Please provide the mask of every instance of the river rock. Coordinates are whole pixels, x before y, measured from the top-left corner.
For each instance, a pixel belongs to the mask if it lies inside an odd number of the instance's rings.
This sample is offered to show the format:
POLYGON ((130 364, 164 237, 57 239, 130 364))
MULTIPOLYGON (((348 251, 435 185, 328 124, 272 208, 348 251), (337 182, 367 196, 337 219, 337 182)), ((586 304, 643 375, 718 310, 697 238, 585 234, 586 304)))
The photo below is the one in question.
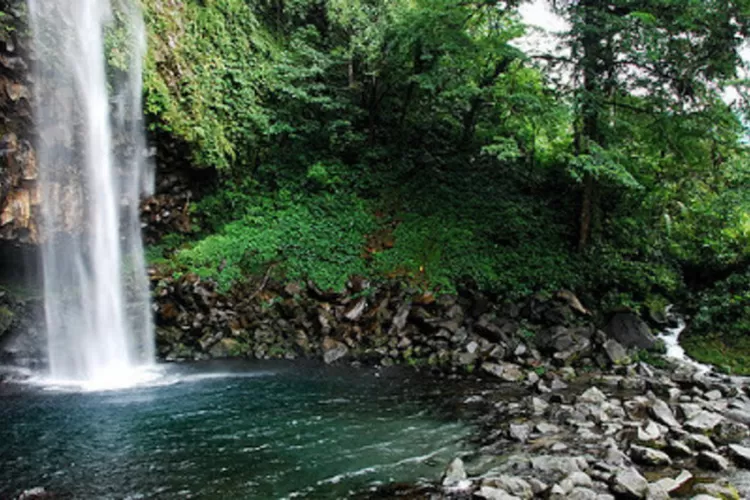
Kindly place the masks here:
POLYGON ((681 441, 673 439, 668 441, 668 450, 671 455, 675 457, 690 457, 694 455, 693 450, 687 445, 681 441))
POLYGON ((659 485, 662 489, 668 493, 671 493, 680 489, 686 484, 694 478, 693 474, 686 470, 682 470, 677 478, 665 478, 658 480, 655 484, 659 485))
POLYGON ((677 405, 678 414, 681 418, 685 420, 689 420, 701 413, 702 409, 699 404, 691 403, 681 403, 677 405))
POLYGON ((727 459, 716 453, 704 451, 698 455, 698 464, 702 467, 711 470, 721 472, 727 470, 729 467, 729 462, 727 459))
POLYGON ((714 438, 718 444, 726 445, 727 444, 740 442, 750 435, 747 425, 731 420, 724 420, 718 425, 714 431, 714 438))
POLYGON ((496 478, 488 478, 482 481, 482 486, 488 486, 501 489, 514 496, 525 500, 529 500, 534 497, 534 493, 530 484, 522 478, 507 475, 503 475, 496 478))
POLYGON ((710 432, 724 419, 721 415, 704 410, 703 410, 685 423, 685 427, 693 431, 700 432, 710 432))
POLYGON ((547 475, 557 477, 568 475, 575 472, 582 472, 587 466, 587 461, 582 457, 560 457, 544 455, 531 457, 531 467, 543 475, 547 475))
POLYGON ((672 462, 670 458, 666 453, 647 447, 633 445, 630 449, 630 456, 635 462, 644 465, 671 465, 672 462))
POLYGON ((613 477, 612 489, 614 493, 624 496, 625 498, 644 499, 648 495, 649 483, 634 467, 621 470, 613 477))
POLYGON ((737 464, 744 468, 750 468, 750 448, 749 448, 735 444, 730 444, 728 448, 732 457, 737 464))
POLYGON ((637 432, 637 440, 642 443, 655 443, 661 440, 665 433, 666 429, 659 426, 656 422, 649 420, 645 426, 638 427, 637 432))
POLYGON ((591 387, 578 397, 577 400, 580 403, 588 403, 599 404, 603 403, 607 400, 607 396, 596 387, 591 387))
POLYGON ((704 435, 700 434, 691 434, 685 437, 687 445, 694 449, 698 451, 716 451, 716 445, 712 442, 710 438, 704 435))
POLYGON ((750 412, 739 409, 734 408, 728 410, 724 413, 725 417, 729 419, 746 425, 750 425, 750 412))
POLYGON ((508 434, 510 438, 516 441, 523 443, 527 441, 529 437, 530 433, 530 426, 525 424, 510 424, 508 434))
POLYGON ((618 342, 614 339, 608 339, 603 346, 606 353, 610 361, 614 365, 620 365, 629 363, 630 359, 625 348, 618 342))
POLYGON ((473 494, 475 497, 484 499, 489 500, 521 500, 520 498, 509 494, 509 493, 501 489, 488 486, 483 486, 473 494))
POLYGON ((659 422, 673 429, 681 427, 668 404, 661 400, 655 398, 651 403, 649 410, 653 418, 659 422))
POLYGON ((725 479, 720 479, 714 483, 699 483, 695 485, 694 490, 695 493, 709 495, 715 499, 730 500, 742 500, 736 488, 725 479))
POLYGON ((523 371, 520 366, 512 363, 486 363, 486 362, 481 365, 482 370, 508 382, 516 382, 522 380, 525 376, 523 371))
POLYGON ((588 488, 576 487, 566 495, 566 500, 598 500, 599 496, 596 492, 588 488))

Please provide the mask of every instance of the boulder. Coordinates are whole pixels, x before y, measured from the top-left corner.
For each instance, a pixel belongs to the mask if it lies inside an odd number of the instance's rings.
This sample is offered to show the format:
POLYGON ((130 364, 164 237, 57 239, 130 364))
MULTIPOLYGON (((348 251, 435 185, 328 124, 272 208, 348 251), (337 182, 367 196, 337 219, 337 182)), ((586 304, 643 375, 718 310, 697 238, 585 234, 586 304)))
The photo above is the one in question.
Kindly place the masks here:
POLYGON ((672 462, 670 458, 666 453, 647 447, 633 445, 630 449, 630 455, 634 462, 643 465, 671 465, 672 462))
POLYGON ((581 403, 585 403, 602 404, 607 400, 607 396, 601 391, 596 387, 591 387, 582 394, 577 398, 577 402, 581 403))
POLYGON ((548 475, 554 477, 560 477, 569 475, 576 472, 581 472, 587 467, 587 463, 585 459, 581 457, 561 457, 545 455, 542 455, 531 458, 531 465, 534 470, 544 475, 548 475))
POLYGON ((729 463, 727 459, 716 453, 704 451, 698 455, 698 464, 705 469, 721 472, 727 470, 729 467, 729 463))
POLYGON ((673 429, 679 428, 681 427, 668 404, 661 400, 656 398, 652 400, 649 410, 652 417, 659 422, 673 429))
POLYGON ((678 490, 684 486, 694 478, 693 474, 686 470, 682 470, 677 478, 665 478, 658 480, 655 484, 668 493, 674 492, 678 490))
POLYGON ((509 437, 514 440, 523 443, 527 441, 529 437, 530 433, 530 429, 529 425, 523 424, 510 424, 508 432, 509 437))
POLYGON ((750 448, 734 444, 730 444, 728 447, 730 454, 736 463, 740 466, 744 468, 750 468, 750 448))
POLYGON ((704 410, 703 410, 691 418, 685 423, 685 427, 696 432, 709 432, 714 430, 724 419, 721 415, 704 410))
POLYGON ((487 478, 482 482, 482 486, 488 486, 500 489, 518 498, 525 500, 529 500, 534 497, 534 493, 530 484, 525 480, 519 477, 505 475, 499 477, 487 478))
POLYGON ((330 337, 326 337, 323 342, 324 360, 325 364, 331 364, 339 360, 348 354, 348 348, 345 344, 330 337))
POLYGON ((522 380, 525 376, 523 371, 518 365, 511 363, 488 363, 486 362, 481 365, 482 370, 505 381, 514 382, 522 380))
POLYGON ((521 500, 520 498, 509 494, 509 493, 501 489, 488 486, 483 486, 473 494, 475 497, 480 498, 487 500, 521 500))
POLYGON ((612 481, 612 492, 625 498, 638 499, 642 499, 646 498, 649 488, 649 482, 639 473, 637 469, 631 468, 621 470, 616 473, 612 481))
POLYGON ((608 339, 603 346, 608 358, 613 365, 617 365, 628 364, 630 361, 626 350, 617 340, 613 339, 608 339))
POLYGON ((645 322, 637 315, 631 312, 621 312, 613 315, 606 327, 605 331, 609 337, 614 339, 626 348, 653 349, 656 345, 656 339, 645 322))

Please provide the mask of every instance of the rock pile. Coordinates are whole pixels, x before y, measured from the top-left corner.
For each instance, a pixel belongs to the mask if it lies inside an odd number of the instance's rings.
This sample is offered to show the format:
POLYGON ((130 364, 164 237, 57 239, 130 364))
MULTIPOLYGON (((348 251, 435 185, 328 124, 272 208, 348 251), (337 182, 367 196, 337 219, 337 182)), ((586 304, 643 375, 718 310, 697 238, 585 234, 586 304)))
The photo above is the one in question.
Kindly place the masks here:
POLYGON ((455 460, 450 466, 436 498, 532 499, 667 499, 675 496, 698 499, 747 499, 750 492, 738 492, 728 479, 734 468, 750 468, 750 448, 741 443, 750 436, 750 400, 744 388, 735 381, 696 379, 686 382, 683 374, 674 377, 646 366, 631 366, 621 374, 596 377, 583 382, 580 388, 527 396, 519 401, 486 401, 489 413, 483 420, 481 456, 473 461, 478 471, 472 471, 472 461, 467 462, 466 470, 458 470, 455 460), (635 396, 621 389, 629 378, 643 380, 642 392, 635 396))
POLYGON ((290 283, 285 286, 267 282, 236 288, 226 294, 218 293, 214 284, 193 274, 176 277, 160 275, 152 270, 160 355, 169 360, 218 358, 240 356, 262 359, 306 357, 324 359, 327 363, 356 361, 387 366, 400 363, 479 370, 507 381, 518 381, 547 366, 587 366, 603 368, 630 362, 629 347, 638 347, 641 333, 649 335, 648 328, 635 314, 622 314, 617 326, 620 331, 630 330, 631 345, 624 345, 597 328, 588 312, 571 292, 561 292, 549 297, 533 296, 522 302, 500 304, 477 292, 465 292, 455 296, 433 296, 396 283, 375 286, 362 279, 353 279, 343 293, 324 292, 311 284, 290 283))

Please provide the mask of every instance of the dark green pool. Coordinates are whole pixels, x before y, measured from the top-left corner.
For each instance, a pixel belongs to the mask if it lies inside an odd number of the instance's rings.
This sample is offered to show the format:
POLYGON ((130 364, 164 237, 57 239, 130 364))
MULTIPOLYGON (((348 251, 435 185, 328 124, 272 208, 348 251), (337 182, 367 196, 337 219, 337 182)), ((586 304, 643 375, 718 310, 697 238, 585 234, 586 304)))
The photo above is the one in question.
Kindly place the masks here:
POLYGON ((378 484, 436 479, 447 462, 467 447, 465 438, 470 430, 446 407, 452 396, 450 385, 415 373, 378 374, 367 370, 337 370, 319 366, 222 364, 218 365, 194 365, 166 368, 161 384, 113 392, 76 393, 31 386, 0 385, 0 498, 10 497, 27 488, 40 486, 65 498, 338 498, 357 495, 378 484))

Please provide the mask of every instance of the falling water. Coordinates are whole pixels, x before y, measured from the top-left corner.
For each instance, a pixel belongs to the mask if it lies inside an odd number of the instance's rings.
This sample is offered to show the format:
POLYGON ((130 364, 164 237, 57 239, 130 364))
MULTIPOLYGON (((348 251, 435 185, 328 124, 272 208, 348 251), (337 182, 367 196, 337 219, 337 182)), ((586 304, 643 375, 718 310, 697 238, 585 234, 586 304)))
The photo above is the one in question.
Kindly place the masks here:
POLYGON ((44 238, 43 257, 49 364, 51 378, 106 387, 128 385, 134 381, 134 369, 152 363, 154 348, 138 210, 139 195, 151 190, 152 174, 146 160, 141 118, 141 62, 145 46, 144 24, 135 0, 116 0, 112 6, 108 0, 28 0, 35 48, 36 117, 39 138, 37 148, 40 171, 44 238), (107 51, 112 63, 105 65, 105 45, 108 40, 116 44, 107 51))

